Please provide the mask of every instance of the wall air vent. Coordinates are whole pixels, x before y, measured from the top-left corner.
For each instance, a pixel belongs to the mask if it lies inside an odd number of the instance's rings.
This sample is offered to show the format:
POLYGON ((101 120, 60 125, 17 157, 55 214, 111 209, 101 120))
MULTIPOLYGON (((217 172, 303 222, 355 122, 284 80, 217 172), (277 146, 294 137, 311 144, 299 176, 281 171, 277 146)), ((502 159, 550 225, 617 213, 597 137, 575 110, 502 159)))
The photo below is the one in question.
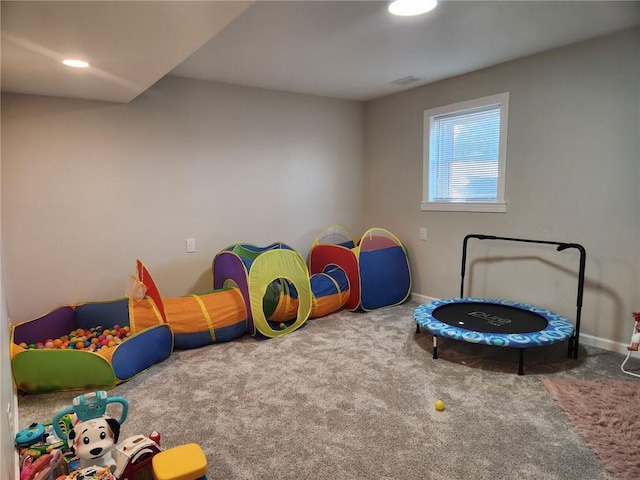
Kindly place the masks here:
POLYGON ((393 81, 391 83, 395 85, 404 86, 412 84, 417 82, 421 80, 420 79, 412 75, 407 76, 393 81))

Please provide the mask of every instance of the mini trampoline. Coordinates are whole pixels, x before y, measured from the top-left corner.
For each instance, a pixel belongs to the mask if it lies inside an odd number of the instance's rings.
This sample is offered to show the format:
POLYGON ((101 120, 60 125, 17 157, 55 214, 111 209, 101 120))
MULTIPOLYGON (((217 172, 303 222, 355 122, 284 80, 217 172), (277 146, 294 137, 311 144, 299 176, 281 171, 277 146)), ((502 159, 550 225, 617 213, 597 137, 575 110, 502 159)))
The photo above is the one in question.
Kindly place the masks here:
POLYGON ((578 244, 513 238, 474 234, 465 236, 463 244, 460 297, 436 300, 419 306, 413 311, 419 334, 421 325, 433 335, 433 358, 437 360, 437 338, 441 336, 471 343, 502 347, 518 348, 519 352, 519 375, 524 375, 524 349, 549 345, 568 340, 568 356, 577 359, 580 319, 584 284, 585 254, 584 248, 578 244), (556 245, 558 252, 572 247, 580 251, 580 264, 578 276, 577 311, 575 326, 565 318, 548 310, 524 303, 504 300, 464 297, 467 243, 470 238, 485 240, 502 240, 556 245))

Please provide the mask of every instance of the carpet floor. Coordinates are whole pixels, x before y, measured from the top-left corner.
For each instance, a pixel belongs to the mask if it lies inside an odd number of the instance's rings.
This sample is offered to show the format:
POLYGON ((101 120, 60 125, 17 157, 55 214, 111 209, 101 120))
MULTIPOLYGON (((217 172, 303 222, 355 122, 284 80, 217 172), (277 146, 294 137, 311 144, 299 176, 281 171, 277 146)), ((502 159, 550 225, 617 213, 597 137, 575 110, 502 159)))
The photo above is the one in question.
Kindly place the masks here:
MULTIPOLYGON (((417 333, 413 316, 414 302, 369 313, 342 312, 307 322, 303 328, 279 339, 260 341, 248 336, 233 342, 173 353, 169 359, 108 392, 110 396, 122 396, 129 401, 129 414, 121 429, 121 438, 160 431, 164 448, 196 441, 208 455, 208 479, 328 479, 472 479, 598 480, 616 478, 605 468, 607 461, 579 432, 542 383, 543 378, 627 381, 619 369, 623 355, 581 346, 579 360, 567 358, 566 344, 533 349, 525 353, 525 376, 517 376, 517 351, 446 340, 439 341, 439 360, 432 359, 432 337, 426 332, 417 333), (434 401, 444 400, 445 411, 435 411, 434 401)), ((78 391, 19 396, 19 424, 51 421, 56 412, 68 407, 78 391)))

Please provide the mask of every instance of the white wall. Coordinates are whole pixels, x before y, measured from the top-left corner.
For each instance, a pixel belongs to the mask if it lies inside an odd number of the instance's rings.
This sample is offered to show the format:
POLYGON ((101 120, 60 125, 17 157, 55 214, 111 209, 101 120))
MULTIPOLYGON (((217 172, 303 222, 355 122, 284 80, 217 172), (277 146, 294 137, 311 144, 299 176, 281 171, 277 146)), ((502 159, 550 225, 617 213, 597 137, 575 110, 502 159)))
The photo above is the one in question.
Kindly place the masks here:
POLYGON ((2 214, 9 314, 13 322, 28 320, 60 304, 123 297, 127 276, 134 272, 136 257, 146 263, 164 297, 207 291, 212 288, 211 263, 215 254, 232 243, 245 242, 263 245, 276 241, 287 242, 306 256, 315 235, 330 223, 344 223, 357 231, 362 228, 363 108, 361 103, 167 77, 128 105, 22 95, 2 95, 2 214), (198 253, 185 253, 186 238, 196 238, 198 253))
POLYGON ((16 452, 13 441, 18 423, 17 406, 15 399, 15 392, 12 377, 9 348, 10 342, 10 327, 6 305, 4 269, 2 250, 2 229, 0 220, 0 360, 0 468, 0 478, 9 480, 17 477, 17 465, 15 460, 16 452))
POLYGON ((17 473, 15 458, 16 452, 13 440, 18 423, 17 408, 15 401, 9 350, 10 341, 9 328, 9 322, 6 310, 6 304, 3 287, 3 280, 0 275, 0 359, 0 405, 2 410, 0 414, 0 478, 9 480, 15 478, 17 473))
MULTIPOLYGON (((430 297, 454 297, 459 295, 461 250, 463 237, 470 232, 580 243, 587 249, 587 280, 581 333, 623 343, 628 342, 633 324, 630 311, 640 308, 640 161, 639 134, 640 30, 635 29, 514 61, 370 102, 366 111, 366 224, 377 223, 390 228, 409 245, 414 276, 414 292, 430 297), (510 92, 509 123, 507 151, 507 213, 421 212, 423 111, 430 108, 503 92, 510 92), (428 228, 428 241, 418 241, 418 235, 420 226, 428 228)), ((490 250, 491 255, 519 257, 512 260, 474 264, 472 295, 510 299, 532 303, 575 319, 578 255, 497 242, 483 242, 469 251, 479 259, 490 250)))

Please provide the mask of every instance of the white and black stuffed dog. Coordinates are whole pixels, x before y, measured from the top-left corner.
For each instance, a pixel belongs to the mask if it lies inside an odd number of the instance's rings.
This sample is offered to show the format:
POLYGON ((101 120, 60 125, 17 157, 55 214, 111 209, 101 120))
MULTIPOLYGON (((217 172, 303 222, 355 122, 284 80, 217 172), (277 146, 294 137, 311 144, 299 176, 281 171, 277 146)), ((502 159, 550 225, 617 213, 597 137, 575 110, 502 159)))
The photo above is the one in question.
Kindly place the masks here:
POLYGON ((116 463, 111 454, 113 447, 117 444, 120 431, 120 425, 118 421, 109 417, 104 416, 84 421, 77 423, 70 432, 68 436, 69 441, 80 461, 80 469, 92 466, 110 467, 113 473, 116 467, 116 463))

